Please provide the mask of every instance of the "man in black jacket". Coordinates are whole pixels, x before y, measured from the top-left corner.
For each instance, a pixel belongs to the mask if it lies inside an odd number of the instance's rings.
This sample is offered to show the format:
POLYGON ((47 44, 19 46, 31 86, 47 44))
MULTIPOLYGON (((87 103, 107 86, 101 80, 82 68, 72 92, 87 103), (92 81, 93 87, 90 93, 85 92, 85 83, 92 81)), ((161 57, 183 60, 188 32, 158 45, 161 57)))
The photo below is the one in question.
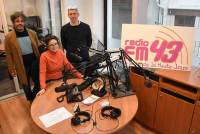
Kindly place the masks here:
POLYGON ((76 67, 80 66, 82 64, 88 63, 86 62, 89 61, 89 53, 88 51, 91 46, 92 42, 91 30, 88 24, 82 22, 78 20, 79 14, 79 12, 77 8, 75 7, 70 7, 72 8, 68 8, 68 17, 70 18, 70 22, 64 25, 61 29, 61 38, 62 44, 64 48, 67 52, 67 57, 70 62, 76 67))

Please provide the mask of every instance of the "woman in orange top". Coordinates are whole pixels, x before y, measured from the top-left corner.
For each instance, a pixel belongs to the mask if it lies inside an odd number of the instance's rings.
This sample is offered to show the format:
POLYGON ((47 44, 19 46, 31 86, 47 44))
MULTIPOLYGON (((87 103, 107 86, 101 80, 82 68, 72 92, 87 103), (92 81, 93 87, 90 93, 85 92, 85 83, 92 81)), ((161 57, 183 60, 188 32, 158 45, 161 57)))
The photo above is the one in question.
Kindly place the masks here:
POLYGON ((63 77, 62 72, 62 71, 64 68, 64 66, 67 70, 72 72, 74 76, 75 76, 78 78, 83 78, 83 75, 80 73, 73 67, 64 54, 62 49, 59 48, 59 40, 56 36, 52 35, 50 35, 45 39, 46 45, 47 43, 48 50, 43 53, 42 54, 40 58, 40 83, 41 89, 38 93, 38 95, 40 95, 44 93, 46 89, 46 81, 51 80, 55 80, 63 77))

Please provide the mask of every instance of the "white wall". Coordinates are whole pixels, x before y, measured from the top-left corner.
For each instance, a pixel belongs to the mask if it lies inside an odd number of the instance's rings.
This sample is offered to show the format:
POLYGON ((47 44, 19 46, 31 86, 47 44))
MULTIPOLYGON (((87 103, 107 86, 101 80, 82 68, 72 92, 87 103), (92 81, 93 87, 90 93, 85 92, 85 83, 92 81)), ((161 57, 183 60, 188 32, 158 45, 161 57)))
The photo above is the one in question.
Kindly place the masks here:
POLYGON ((53 34, 60 38, 61 21, 61 17, 60 6, 60 0, 50 0, 50 6, 51 22, 52 34, 53 34))
POLYGON ((114 44, 119 44, 120 42, 120 40, 114 40, 112 37, 112 16, 113 12, 112 14, 112 8, 108 8, 111 7, 112 7, 112 0, 108 0, 107 3, 107 49, 109 49, 114 48, 114 44))
POLYGON ((37 0, 35 1, 36 9, 37 13, 36 13, 39 17, 40 15, 40 17, 42 23, 42 27, 45 28, 50 28, 50 14, 49 9, 48 0, 37 0))
POLYGON ((36 15, 35 0, 4 0, 5 11, 6 13, 6 17, 8 25, 12 25, 12 23, 10 19, 10 15, 14 13, 16 11, 23 11, 26 16, 32 16, 36 15))
MULTIPOLYGON (((1 17, 0 18, 0 31, 3 31, 3 23, 1 17)), ((4 39, 4 33, 0 32, 0 39, 2 43, 4 39)))
POLYGON ((63 18, 63 22, 62 20, 63 24, 61 25, 67 24, 65 23, 69 22, 69 19, 67 14, 67 10, 69 6, 77 6, 79 10, 80 13, 79 20, 89 24, 91 27, 92 23, 92 13, 93 7, 92 0, 62 0, 63 6, 63 12, 62 10, 63 18))
POLYGON ((22 4, 22 0, 14 0, 16 1, 10 0, 4 0, 4 5, 6 17, 8 25, 12 25, 12 23, 10 19, 10 15, 14 13, 16 11, 22 11, 22 6, 21 2, 22 4))
POLYGON ((21 3, 20 3, 22 6, 22 10, 26 16, 33 16, 37 15, 37 13, 36 15, 37 11, 35 7, 37 7, 35 5, 35 1, 37 0, 21 0, 21 3))
POLYGON ((104 45, 104 10, 103 12, 104 7, 103 0, 93 0, 93 6, 92 15, 92 19, 93 25, 91 27, 94 34, 96 38, 102 42, 104 45))

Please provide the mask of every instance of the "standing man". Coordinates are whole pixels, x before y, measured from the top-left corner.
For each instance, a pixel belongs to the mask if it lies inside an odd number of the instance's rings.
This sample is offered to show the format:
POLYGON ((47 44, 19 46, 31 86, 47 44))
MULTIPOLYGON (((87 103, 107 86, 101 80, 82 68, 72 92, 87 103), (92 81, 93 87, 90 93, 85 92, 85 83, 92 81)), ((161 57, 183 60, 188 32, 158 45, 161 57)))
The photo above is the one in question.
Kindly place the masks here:
POLYGON ((8 69, 10 73, 13 77, 17 75, 18 75, 19 81, 22 86, 27 99, 27 100, 32 101, 39 90, 40 89, 39 84, 39 72, 38 67, 39 69, 37 62, 36 62, 40 55, 38 49, 39 42, 37 36, 35 32, 25 27, 25 18, 26 18, 23 12, 16 12, 10 17, 13 24, 13 26, 14 30, 8 33, 5 37, 5 44, 6 56, 8 67, 8 69), (31 90, 30 77, 31 77, 34 83, 34 88, 32 92, 31 90))
POLYGON ((88 51, 91 46, 92 42, 91 30, 88 24, 82 22, 78 20, 79 14, 78 8, 74 7, 70 7, 72 8, 68 8, 68 16, 70 20, 70 22, 64 25, 61 29, 61 38, 62 44, 64 48, 67 52, 67 57, 70 62, 78 69, 78 65, 79 66, 83 64, 83 66, 86 65, 87 61, 89 61, 89 53, 88 51))

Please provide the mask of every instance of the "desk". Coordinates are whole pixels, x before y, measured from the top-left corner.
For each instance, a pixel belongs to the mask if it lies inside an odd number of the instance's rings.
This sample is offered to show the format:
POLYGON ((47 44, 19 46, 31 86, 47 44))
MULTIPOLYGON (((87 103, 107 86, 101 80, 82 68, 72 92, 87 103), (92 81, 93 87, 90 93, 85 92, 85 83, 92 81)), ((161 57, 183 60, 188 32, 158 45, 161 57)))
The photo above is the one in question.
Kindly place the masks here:
MULTIPOLYGON (((81 111, 90 110, 88 111, 93 111, 92 118, 94 121, 95 117, 95 111, 96 113, 96 119, 97 125, 95 126, 94 127, 90 133, 95 134, 112 133, 117 131, 121 129, 131 121, 135 115, 138 107, 138 101, 136 95, 114 99, 107 92, 107 96, 105 96, 98 101, 93 104, 93 105, 88 106, 84 105, 81 101, 79 104, 81 111), (113 120, 109 119, 101 120, 99 118, 101 105, 100 105, 103 100, 109 100, 111 106, 117 107, 121 109, 122 113, 118 120, 113 120), (109 128, 109 131, 101 131, 97 129, 99 128, 108 130, 109 128), (115 127, 117 127, 115 129, 111 129, 115 127), (96 128, 96 126, 100 127, 96 128)), ((93 126, 93 121, 91 120, 87 123, 83 125, 76 127, 71 126, 71 120, 69 119, 65 120, 54 125, 48 128, 45 128, 45 127, 39 119, 39 116, 43 115, 63 106, 69 111, 73 113, 74 102, 69 104, 66 101, 66 97, 63 102, 59 103, 57 102, 56 98, 65 93, 55 93, 54 88, 60 85, 62 81, 54 81, 48 85, 47 90, 43 95, 36 97, 32 104, 31 109, 31 115, 34 122, 42 129, 48 132, 52 133, 61 134, 59 133, 66 134, 73 134, 77 132, 81 133, 90 131, 93 126)), ((90 95, 90 89, 86 89, 82 92, 84 97, 85 98, 90 95)), ((82 82, 81 80, 73 79, 69 80, 68 79, 68 83, 78 82, 78 84, 82 82)))
POLYGON ((137 69, 133 68, 131 74, 130 73, 131 82, 136 83, 132 86, 136 93, 138 99, 139 107, 135 119, 142 124, 154 130, 159 133, 166 134, 200 134, 200 124, 199 126, 200 118, 200 68, 193 67, 191 71, 183 71, 167 70, 157 69, 154 74, 149 73, 149 77, 151 81, 153 86, 150 88, 145 87, 144 84, 145 80, 143 76, 137 69))

